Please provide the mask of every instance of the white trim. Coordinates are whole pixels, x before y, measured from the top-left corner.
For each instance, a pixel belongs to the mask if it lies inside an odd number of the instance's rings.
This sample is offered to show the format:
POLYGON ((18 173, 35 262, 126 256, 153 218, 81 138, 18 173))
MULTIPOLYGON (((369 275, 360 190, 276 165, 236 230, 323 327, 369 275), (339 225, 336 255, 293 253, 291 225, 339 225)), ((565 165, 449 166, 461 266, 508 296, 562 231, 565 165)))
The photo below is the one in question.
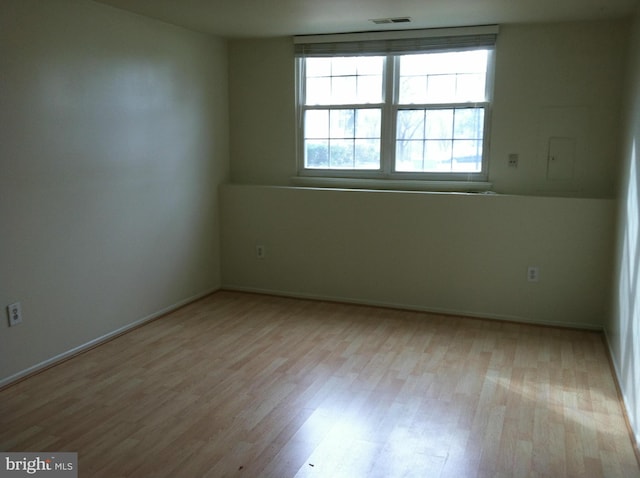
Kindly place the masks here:
POLYGON ((498 34, 499 30, 499 25, 486 25, 480 26, 441 28, 412 30, 377 31, 350 33, 327 34, 315 35, 301 35, 293 37, 293 44, 330 43, 360 41, 365 41, 388 40, 420 38, 464 36, 488 34, 498 34))
POLYGON ((302 176, 290 177, 292 185, 300 187, 337 188, 348 189, 357 189, 415 191, 434 192, 489 193, 492 187, 492 183, 488 182, 474 181, 443 181, 375 179, 370 179, 326 177, 302 176))
POLYGON ((162 316, 188 304, 198 300, 221 289, 217 287, 190 297, 173 304, 156 312, 94 339, 90 341, 61 353, 21 371, 7 377, 0 379, 0 389, 5 387, 18 380, 55 365, 60 362, 75 355, 99 345, 111 339, 128 331, 162 316))
POLYGON ((603 330, 607 352, 609 356, 611 364, 612 364, 618 389, 622 398, 622 404, 626 417, 627 422, 628 422, 632 432, 636 447, 640 446, 640 424, 633 423, 631 420, 631 415, 628 411, 632 409, 630 406, 630 401, 625 393, 621 379, 622 375, 619 370, 617 361, 614 358, 614 356, 606 327, 603 330))
POLYGON ((223 284, 221 290, 245 292, 301 299, 316 300, 387 308, 456 316, 505 321, 526 324, 568 328, 592 331, 603 331, 601 326, 570 322, 561 322, 534 320, 526 317, 455 309, 439 308, 413 304, 406 304, 382 301, 369 300, 349 297, 295 292, 255 287, 249 287, 231 284, 223 284))

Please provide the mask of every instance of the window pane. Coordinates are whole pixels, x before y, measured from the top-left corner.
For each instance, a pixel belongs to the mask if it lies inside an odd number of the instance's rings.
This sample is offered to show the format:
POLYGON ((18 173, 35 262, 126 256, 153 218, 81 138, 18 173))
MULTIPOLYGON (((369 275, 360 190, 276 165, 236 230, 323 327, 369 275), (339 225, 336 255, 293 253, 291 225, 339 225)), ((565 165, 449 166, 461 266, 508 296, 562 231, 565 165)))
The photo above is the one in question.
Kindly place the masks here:
POLYGON ((362 103, 378 103, 382 102, 382 75, 369 75, 367 76, 361 76, 357 77, 357 99, 353 102, 362 103))
POLYGON ((482 162, 482 140, 454 140, 453 145, 453 153, 452 170, 459 172, 477 172, 481 170, 482 162))
POLYGON ((425 110, 402 110, 398 112, 396 129, 397 129, 396 137, 400 140, 403 139, 424 139, 424 132, 425 110))
POLYGON ((428 53, 423 55, 414 55, 421 58, 424 63, 425 73, 429 75, 447 74, 454 73, 486 73, 488 50, 483 49, 481 50, 474 50, 455 52, 428 53))
POLYGON ((355 111, 356 118, 355 138, 380 138, 381 132, 381 109, 361 109, 355 111))
POLYGON ((424 141, 398 141, 396 144, 396 170, 405 172, 418 171, 422 171, 424 152, 423 153, 424 141))
POLYGON ((367 57, 361 57, 355 58, 357 65, 357 71, 359 75, 382 75, 384 67, 384 57, 365 56, 367 57))
POLYGON ((455 55, 458 67, 455 69, 460 73, 480 73, 484 75, 486 74, 489 50, 485 49, 473 50, 461 52, 447 53, 450 55, 455 55))
POLYGON ((345 109, 341 110, 330 110, 330 138, 353 138, 355 133, 354 128, 354 119, 355 113, 353 109, 345 109))
POLYGON ((427 84, 427 102, 432 103, 447 103, 456 101, 456 75, 432 75, 428 77, 427 84))
POLYGON ((425 114, 426 120, 426 133, 425 137, 428 139, 452 139, 453 127, 454 110, 450 109, 443 109, 441 110, 427 110, 425 114))
POLYGON ((306 77, 327 76, 331 76, 331 58, 308 58, 305 63, 306 73, 306 77))
POLYGON ((330 167, 333 168, 342 169, 346 168, 351 169, 354 167, 354 140, 331 140, 329 149, 330 153, 330 167))
POLYGON ((357 65, 357 59, 352 57, 336 57, 332 59, 332 70, 331 72, 332 76, 356 75, 357 71, 356 67, 357 65))
POLYGON ((329 138, 329 110, 308 110, 305 114, 305 138, 329 138))
POLYGON ((380 143, 379 139, 355 139, 355 168, 360 169, 379 169, 380 165, 380 143))
POLYGON ((455 138, 460 139, 483 139, 484 119, 484 109, 480 108, 469 108, 467 109, 458 109, 455 111, 454 134, 455 138))
POLYGON ((320 141, 322 140, 305 140, 305 167, 310 168, 329 168, 329 144, 328 140, 320 141))
POLYGON ((441 53, 423 54, 425 69, 427 75, 439 75, 458 72, 461 66, 456 52, 443 52, 441 53))
POLYGON ((456 101, 461 102, 474 101, 485 96, 485 74, 462 74, 457 76, 456 91, 456 101))
POLYGON ((476 102, 485 100, 485 86, 488 55, 488 50, 471 50, 473 51, 431 53, 400 56, 399 89, 399 100, 401 104, 439 103, 460 102, 476 102))
POLYGON ((331 85, 330 76, 325 78, 308 78, 306 84, 306 105, 327 104, 331 104, 331 85))
POLYGON ((424 76, 429 73, 428 64, 430 55, 431 57, 436 55, 424 54, 416 54, 412 55, 404 55, 400 56, 400 77, 411 76, 424 76))
POLYGON ((381 109, 369 109, 309 110, 305 111, 305 167, 310 168, 369 169, 380 169, 380 159, 381 109))
POLYGON ((342 104, 357 103, 357 77, 353 76, 346 76, 344 77, 333 77, 331 87, 331 99, 333 104, 342 104))
POLYGON ((383 89, 384 57, 336 57, 334 58, 306 58, 305 63, 306 85, 305 104, 314 105, 382 103, 383 89))
POLYGON ((482 168, 482 147, 484 123, 484 108, 459 108, 457 109, 441 109, 399 110, 397 120, 396 163, 395 167, 396 171, 436 172, 480 172, 482 168), (420 135, 411 132, 409 125, 421 122, 424 116, 424 141, 420 135))
POLYGON ((435 171, 446 172, 451 170, 452 142, 449 140, 429 140, 425 142, 425 156, 428 161, 428 167, 427 171, 435 171))
POLYGON ((419 77, 404 77, 400 79, 399 94, 400 103, 405 104, 418 104, 427 102, 427 77, 423 76, 419 77))
POLYGON ((450 172, 450 161, 447 159, 438 159, 432 156, 426 156, 423 164, 423 168, 418 171, 425 172, 450 172))

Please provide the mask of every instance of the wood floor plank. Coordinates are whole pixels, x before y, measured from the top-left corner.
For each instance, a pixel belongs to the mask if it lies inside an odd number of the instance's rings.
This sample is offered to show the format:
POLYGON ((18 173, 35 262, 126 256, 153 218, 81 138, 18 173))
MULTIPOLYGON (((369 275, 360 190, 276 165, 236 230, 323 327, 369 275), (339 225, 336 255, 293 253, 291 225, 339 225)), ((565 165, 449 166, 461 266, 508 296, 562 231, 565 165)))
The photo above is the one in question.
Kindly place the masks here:
POLYGON ((601 336, 596 333, 404 311, 220 291, 32 377, 0 391, 0 449, 7 451, 75 451, 79 453, 80 476, 101 477, 337 477, 640 477, 639 471, 601 336))

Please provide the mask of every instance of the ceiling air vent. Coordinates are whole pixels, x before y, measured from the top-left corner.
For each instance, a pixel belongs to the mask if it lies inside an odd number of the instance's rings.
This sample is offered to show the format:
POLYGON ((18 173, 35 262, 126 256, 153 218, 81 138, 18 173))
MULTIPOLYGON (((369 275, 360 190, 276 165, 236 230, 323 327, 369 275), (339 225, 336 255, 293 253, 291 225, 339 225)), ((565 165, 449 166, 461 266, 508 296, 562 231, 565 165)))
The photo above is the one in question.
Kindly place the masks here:
POLYGON ((394 18, 390 18, 372 19, 370 21, 376 24, 385 24, 406 23, 411 22, 411 18, 409 17, 398 17, 394 18))

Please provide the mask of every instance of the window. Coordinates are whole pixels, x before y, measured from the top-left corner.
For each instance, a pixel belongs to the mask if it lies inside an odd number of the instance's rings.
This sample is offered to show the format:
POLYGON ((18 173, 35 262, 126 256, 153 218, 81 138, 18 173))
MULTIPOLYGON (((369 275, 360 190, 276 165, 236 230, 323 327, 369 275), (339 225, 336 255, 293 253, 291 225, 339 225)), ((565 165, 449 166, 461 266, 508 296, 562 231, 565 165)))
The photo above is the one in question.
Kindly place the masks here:
POLYGON ((304 176, 481 181, 487 179, 487 151, 492 85, 493 48, 498 27, 478 27, 471 29, 454 29, 323 36, 295 37, 297 62, 299 174, 304 176))

